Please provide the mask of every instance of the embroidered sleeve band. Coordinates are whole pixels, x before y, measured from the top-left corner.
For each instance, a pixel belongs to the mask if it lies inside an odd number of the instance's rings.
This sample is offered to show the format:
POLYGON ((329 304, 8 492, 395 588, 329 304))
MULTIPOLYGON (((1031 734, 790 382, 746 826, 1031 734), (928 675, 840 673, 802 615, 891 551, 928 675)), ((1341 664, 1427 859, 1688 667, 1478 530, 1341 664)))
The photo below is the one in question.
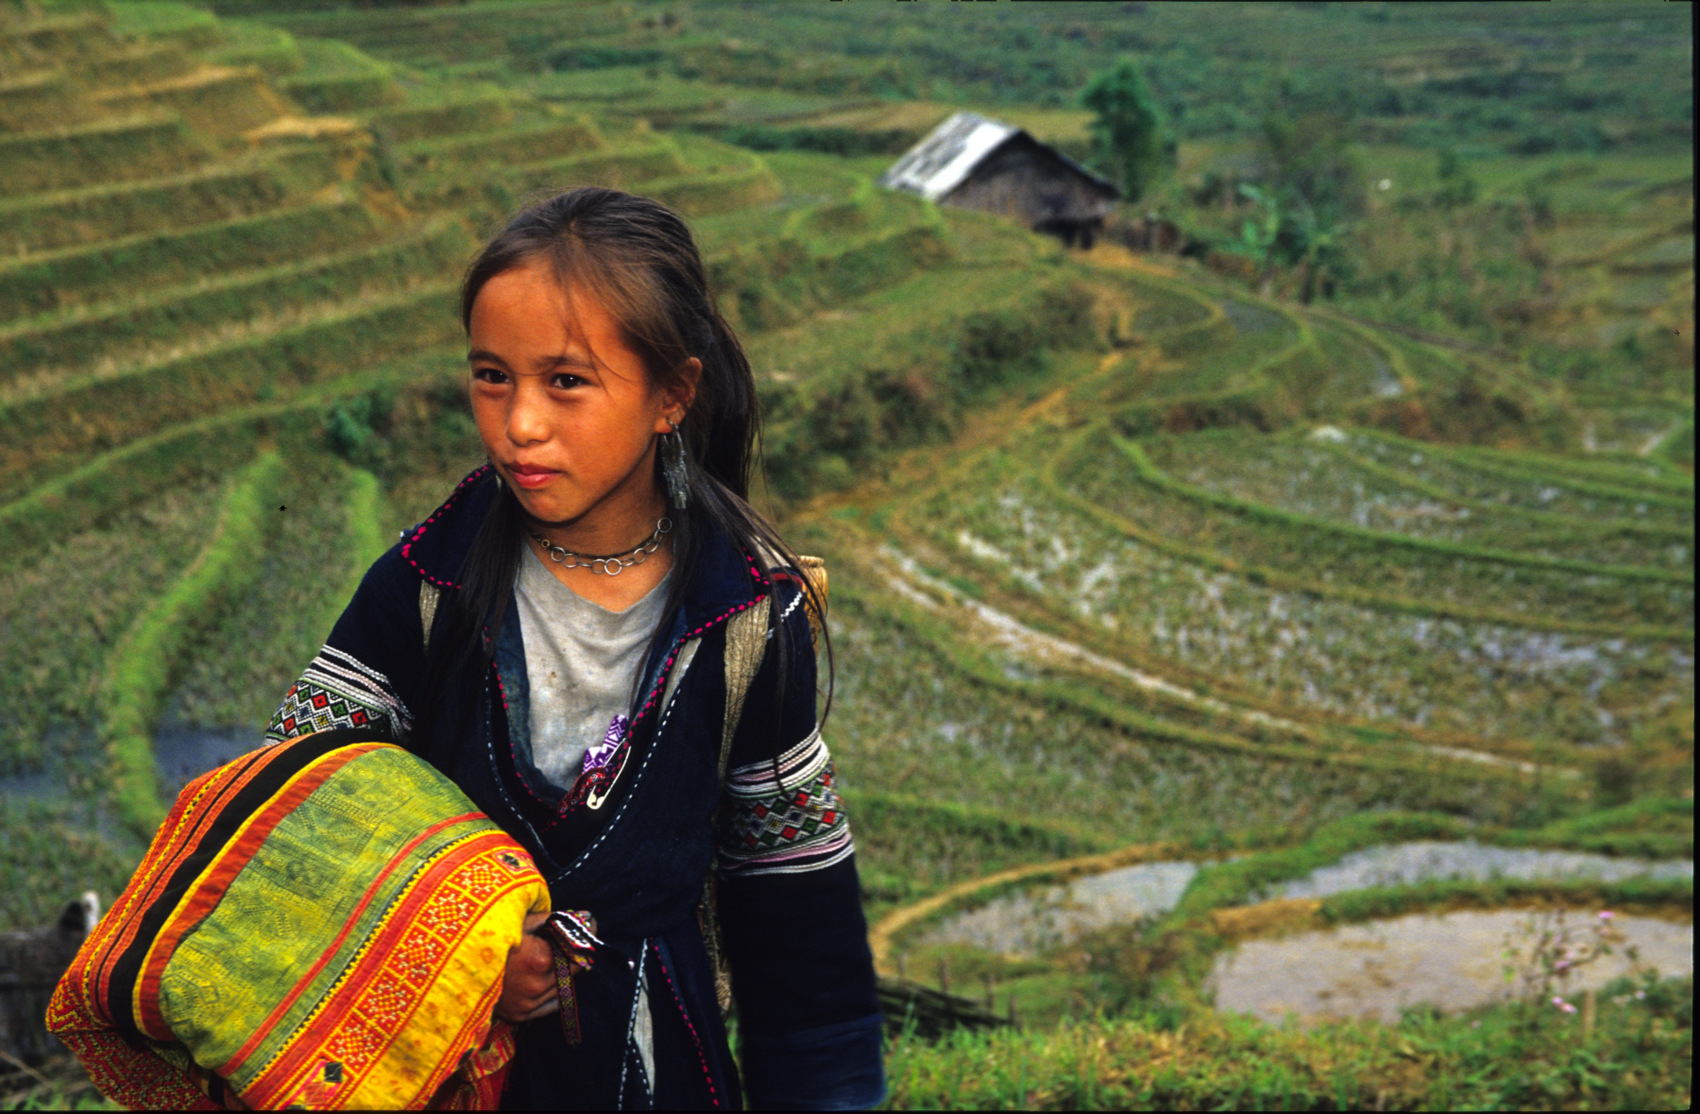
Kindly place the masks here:
POLYGON ((384 675, 366 666, 355 657, 326 644, 288 692, 269 723, 265 736, 268 743, 335 728, 386 728, 397 741, 405 738, 412 721, 410 714, 384 675))
POLYGON ((720 864, 723 872, 751 876, 820 870, 846 859, 854 851, 850 827, 836 790, 832 760, 817 728, 806 739, 778 757, 779 780, 774 780, 775 763, 764 761, 730 769, 726 778, 727 814, 720 841, 720 864))

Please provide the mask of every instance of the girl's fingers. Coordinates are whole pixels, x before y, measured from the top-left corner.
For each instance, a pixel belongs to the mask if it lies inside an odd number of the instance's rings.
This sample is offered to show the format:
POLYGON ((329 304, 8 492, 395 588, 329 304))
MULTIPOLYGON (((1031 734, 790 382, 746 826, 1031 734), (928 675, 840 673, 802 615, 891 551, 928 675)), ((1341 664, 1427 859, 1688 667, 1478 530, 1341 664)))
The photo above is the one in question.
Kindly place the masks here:
POLYGON ((560 1007, 559 997, 551 995, 548 999, 525 1015, 523 1020, 528 1021, 558 1012, 560 1007))

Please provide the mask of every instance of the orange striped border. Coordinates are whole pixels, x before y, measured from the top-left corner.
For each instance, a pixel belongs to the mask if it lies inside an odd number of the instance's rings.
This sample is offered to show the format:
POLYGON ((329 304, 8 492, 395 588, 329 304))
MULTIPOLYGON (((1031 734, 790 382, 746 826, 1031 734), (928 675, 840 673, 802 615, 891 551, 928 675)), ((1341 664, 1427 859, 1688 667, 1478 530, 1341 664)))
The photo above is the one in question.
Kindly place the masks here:
POLYGON ((354 759, 392 744, 375 742, 350 745, 327 753, 294 776, 244 822, 219 855, 197 877, 150 944, 141 965, 132 994, 132 1010, 138 1028, 153 1039, 170 1042, 176 1039, 159 1009, 159 994, 164 972, 181 939, 195 928, 217 905, 231 881, 244 868, 278 823, 333 775, 354 759))
POLYGON ((169 838, 158 838, 134 873, 129 884, 88 939, 72 969, 85 993, 89 993, 92 1014, 109 1023, 113 1021, 108 1005, 113 962, 132 945, 141 920, 135 913, 146 907, 171 877, 173 866, 196 849, 198 833, 217 815, 219 802, 230 797, 262 763, 258 763, 239 773, 226 766, 207 772, 183 790, 160 831, 170 831, 169 838))

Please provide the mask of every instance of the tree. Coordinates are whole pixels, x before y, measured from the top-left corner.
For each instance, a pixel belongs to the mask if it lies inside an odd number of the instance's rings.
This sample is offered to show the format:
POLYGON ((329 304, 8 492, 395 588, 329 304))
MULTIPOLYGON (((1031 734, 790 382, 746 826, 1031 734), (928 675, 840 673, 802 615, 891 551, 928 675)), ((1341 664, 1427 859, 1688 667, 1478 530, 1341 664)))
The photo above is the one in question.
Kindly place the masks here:
POLYGON ((1318 210, 1291 192, 1285 204, 1280 195, 1243 183, 1237 192, 1258 207, 1260 219, 1244 219, 1236 248, 1259 264, 1258 288, 1263 297, 1270 293, 1276 264, 1299 267, 1303 277, 1300 293, 1302 303, 1309 305, 1318 291, 1331 292, 1336 279, 1350 265, 1345 250, 1347 236, 1352 228, 1331 209, 1318 210))
POLYGON ((1348 239, 1354 220, 1364 209, 1363 177, 1352 142, 1354 131, 1351 99, 1321 84, 1304 85, 1289 79, 1276 106, 1263 118, 1259 156, 1262 191, 1246 195, 1264 209, 1266 222, 1275 224, 1273 243, 1268 246, 1265 260, 1299 268, 1303 275, 1300 298, 1308 304, 1320 290, 1329 293, 1338 277, 1349 270, 1348 239))
POLYGON ((1175 144, 1155 99, 1137 67, 1125 59, 1113 69, 1097 75, 1084 90, 1080 102, 1098 115, 1091 126, 1096 162, 1118 180, 1127 201, 1138 201, 1159 173, 1174 163, 1175 144))
POLYGON ((1262 126, 1260 158, 1265 182, 1293 202, 1301 202, 1317 212, 1340 218, 1358 214, 1363 208, 1362 174, 1351 141, 1353 130, 1351 117, 1332 109, 1291 112, 1276 110, 1265 116, 1262 126))

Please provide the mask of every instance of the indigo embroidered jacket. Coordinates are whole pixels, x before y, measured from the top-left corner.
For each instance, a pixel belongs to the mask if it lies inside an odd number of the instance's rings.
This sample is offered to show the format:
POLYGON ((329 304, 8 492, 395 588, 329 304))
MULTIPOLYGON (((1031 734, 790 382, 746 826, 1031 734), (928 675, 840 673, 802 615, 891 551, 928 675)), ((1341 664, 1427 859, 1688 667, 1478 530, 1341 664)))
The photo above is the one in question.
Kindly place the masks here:
POLYGON ((527 847, 549 884, 554 908, 589 910, 606 942, 591 973, 575 979, 580 1040, 570 1045, 557 1017, 522 1024, 504 1107, 737 1107, 741 1096, 754 1107, 839 1108, 871 1106, 884 1096, 880 1021, 848 821, 835 791, 833 765, 815 720, 815 666, 806 617, 794 582, 761 568, 722 533, 710 534, 680 611, 664 618, 666 650, 647 664, 626 742, 605 768, 613 774, 599 809, 586 807, 585 794, 547 782, 531 763, 525 655, 517 612, 511 604, 490 662, 469 668, 442 696, 425 739, 415 732, 427 643, 420 603, 422 582, 455 592, 470 543, 497 493, 488 467, 470 474, 443 505, 373 565, 324 646, 286 696, 266 732, 272 741, 335 727, 366 728, 406 746, 443 769, 480 808, 527 847), (727 623, 746 608, 766 608, 775 591, 794 647, 782 693, 772 638, 743 703, 723 784, 718 774, 726 700, 727 623), (696 909, 711 862, 718 866, 718 908, 739 1026, 742 1081, 732 1061, 696 909), (641 1055, 633 1031, 640 977, 648 988, 653 1058, 641 1055))

